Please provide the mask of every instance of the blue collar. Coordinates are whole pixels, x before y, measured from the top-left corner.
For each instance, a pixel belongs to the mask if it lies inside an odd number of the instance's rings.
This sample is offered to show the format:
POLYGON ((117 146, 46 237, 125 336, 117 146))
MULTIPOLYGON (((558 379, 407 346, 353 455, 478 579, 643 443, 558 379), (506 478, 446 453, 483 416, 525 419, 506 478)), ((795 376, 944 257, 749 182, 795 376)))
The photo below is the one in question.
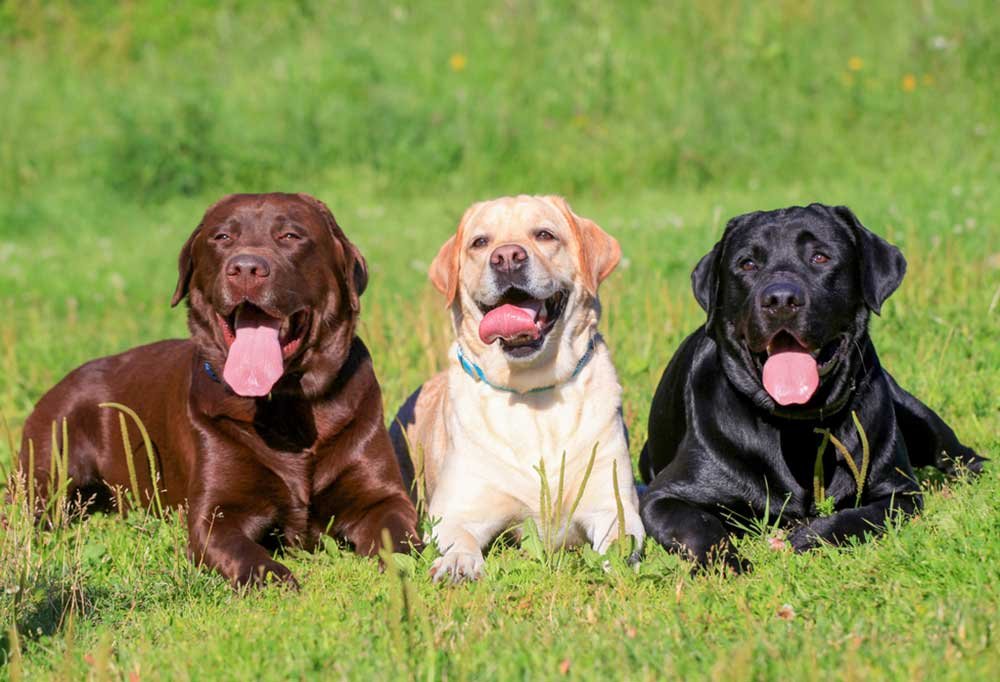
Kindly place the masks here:
MULTIPOLYGON (((493 389, 514 394, 529 394, 543 392, 555 388, 558 384, 533 388, 522 392, 512 388, 495 384, 489 381, 480 367, 465 356, 460 345, 457 345, 457 357, 462 368, 470 377, 485 384, 493 389)), ((577 364, 572 374, 566 381, 570 381, 579 374, 592 357, 595 349, 595 336, 591 337, 587 350, 577 364)))
POLYGON ((221 382, 218 376, 215 372, 211 365, 208 361, 204 361, 203 366, 204 370, 211 380, 217 383, 221 383, 221 382))

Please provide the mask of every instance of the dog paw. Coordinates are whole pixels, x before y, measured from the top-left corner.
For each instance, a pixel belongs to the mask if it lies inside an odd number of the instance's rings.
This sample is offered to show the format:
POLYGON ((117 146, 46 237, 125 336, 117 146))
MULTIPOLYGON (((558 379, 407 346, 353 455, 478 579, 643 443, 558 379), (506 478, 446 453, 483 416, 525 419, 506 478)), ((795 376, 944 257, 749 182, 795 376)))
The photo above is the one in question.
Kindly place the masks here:
POLYGON ((300 586, 290 570, 280 563, 272 561, 267 563, 245 568, 233 581, 236 587, 250 586, 258 588, 273 585, 277 585, 298 591, 300 586))
POLYGON ((942 458, 944 470, 947 474, 954 477, 964 475, 977 476, 983 472, 984 464, 990 460, 978 455, 973 449, 963 446, 961 446, 959 451, 952 456, 944 453, 942 458))
POLYGON ((431 578, 436 583, 446 579, 453 583, 457 583, 467 580, 477 580, 482 574, 484 559, 481 553, 450 552, 435 560, 430 569, 431 578))
MULTIPOLYGON (((631 550, 625 560, 627 566, 634 567, 640 563, 643 557, 643 548, 644 536, 636 534, 628 534, 626 540, 631 546, 631 550)), ((598 546, 592 548, 599 554, 606 555, 615 541, 609 542, 605 542, 598 546)), ((610 561, 605 560, 602 565, 606 573, 610 570, 610 561)))
POLYGON ((802 524, 790 532, 787 537, 787 541, 796 552, 804 552, 817 547, 822 543, 822 538, 818 531, 809 524, 802 524))

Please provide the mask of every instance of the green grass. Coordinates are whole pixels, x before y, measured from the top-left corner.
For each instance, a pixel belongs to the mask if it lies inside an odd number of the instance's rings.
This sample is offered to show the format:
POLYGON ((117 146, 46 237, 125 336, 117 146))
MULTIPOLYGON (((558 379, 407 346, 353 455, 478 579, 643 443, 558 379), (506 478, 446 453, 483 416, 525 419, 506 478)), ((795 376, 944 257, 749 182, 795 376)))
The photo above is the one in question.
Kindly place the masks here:
MULTIPOLYGON (((406 394, 444 364, 450 329, 439 299, 426 280, 426 266, 471 201, 510 192, 557 192, 621 240, 626 259, 602 289, 605 329, 625 391, 625 415, 637 455, 655 382, 677 344, 703 318, 689 289, 688 272, 735 213, 817 200, 851 205, 866 225, 902 247, 910 263, 908 278, 872 326, 884 365, 908 388, 942 413, 966 442, 995 459, 1000 453, 1000 205, 996 138, 1000 116, 1000 17, 986 0, 960 3, 469 3, 460 5, 302 2, 296 3, 0 3, 0 407, 0 453, 44 390, 87 359, 186 331, 182 311, 169 309, 177 251, 207 205, 225 191, 305 190, 325 199, 369 261, 372 284, 363 298, 362 334, 372 351, 390 416, 406 394)), ((453 679, 532 678, 575 677, 696 678, 991 679, 1000 673, 996 625, 1000 620, 1000 478, 994 465, 982 479, 929 490, 925 512, 874 543, 797 555, 771 549, 768 532, 744 541, 753 573, 691 577, 687 565, 650 543, 638 574, 615 562, 607 573, 586 552, 572 551, 558 563, 516 547, 491 553, 484 581, 452 589, 429 584, 429 556, 402 565, 403 579, 330 543, 324 551, 284 557, 304 586, 300 594, 272 590, 237 598, 220 578, 189 565, 178 519, 96 517, 47 533, 30 528, 9 504, 0 553, 0 675, 28 678, 243 679, 437 677, 453 679)))

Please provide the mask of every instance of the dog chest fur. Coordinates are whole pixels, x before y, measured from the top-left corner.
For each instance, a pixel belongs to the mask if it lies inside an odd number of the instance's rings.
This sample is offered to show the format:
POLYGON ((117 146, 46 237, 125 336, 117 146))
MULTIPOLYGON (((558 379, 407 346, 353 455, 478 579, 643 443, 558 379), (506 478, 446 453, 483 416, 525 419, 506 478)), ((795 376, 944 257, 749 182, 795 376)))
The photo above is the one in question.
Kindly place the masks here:
POLYGON ((523 506, 528 513, 537 514, 541 481, 539 467, 543 466, 554 496, 557 492, 559 474, 565 453, 564 496, 571 505, 583 480, 592 450, 597 447, 591 480, 592 484, 603 478, 600 473, 618 460, 629 460, 620 413, 621 389, 615 377, 608 351, 602 344, 591 361, 574 380, 544 392, 525 394, 504 393, 468 377, 457 364, 451 369, 449 399, 454 405, 478 401, 479 410, 448 410, 446 423, 453 449, 445 468, 486 481, 523 506))

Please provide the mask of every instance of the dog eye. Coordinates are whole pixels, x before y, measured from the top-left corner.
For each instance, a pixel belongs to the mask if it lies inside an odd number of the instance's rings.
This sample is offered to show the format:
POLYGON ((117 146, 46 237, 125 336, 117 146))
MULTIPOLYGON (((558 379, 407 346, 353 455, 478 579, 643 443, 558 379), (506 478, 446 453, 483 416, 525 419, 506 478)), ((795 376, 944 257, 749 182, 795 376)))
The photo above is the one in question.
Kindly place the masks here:
POLYGON ((739 263, 739 266, 743 271, 748 272, 756 271, 759 268, 756 262, 749 258, 746 258, 739 263))
POLYGON ((230 240, 231 238, 229 234, 221 232, 212 237, 213 241, 221 242, 230 240))
POLYGON ((540 241, 546 241, 555 240, 556 238, 552 232, 543 228, 535 233, 535 238, 540 241))
POLYGON ((818 252, 813 254, 810 260, 811 263, 816 264, 824 264, 830 261, 830 258, 826 255, 818 252))
POLYGON ((301 236, 294 232, 289 231, 280 235, 278 239, 286 241, 291 240, 300 240, 301 236))
POLYGON ((472 240, 471 247, 477 249, 485 247, 489 243, 489 239, 484 236, 480 236, 472 240))

